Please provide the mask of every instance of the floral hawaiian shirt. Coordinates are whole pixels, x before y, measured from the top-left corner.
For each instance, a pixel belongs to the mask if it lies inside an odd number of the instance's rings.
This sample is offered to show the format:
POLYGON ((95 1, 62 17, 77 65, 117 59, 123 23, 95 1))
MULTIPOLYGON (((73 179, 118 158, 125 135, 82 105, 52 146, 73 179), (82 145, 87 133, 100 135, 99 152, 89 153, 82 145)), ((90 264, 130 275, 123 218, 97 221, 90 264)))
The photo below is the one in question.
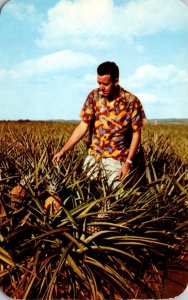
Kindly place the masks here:
POLYGON ((137 97, 120 87, 119 97, 112 101, 108 101, 108 99, 102 95, 99 89, 92 90, 88 96, 84 104, 80 114, 81 120, 89 124, 90 124, 90 132, 92 132, 91 140, 89 146, 89 153, 97 158, 98 157, 111 157, 122 162, 127 158, 132 137, 132 132, 133 132, 141 128, 143 121, 146 117, 141 102, 137 97))

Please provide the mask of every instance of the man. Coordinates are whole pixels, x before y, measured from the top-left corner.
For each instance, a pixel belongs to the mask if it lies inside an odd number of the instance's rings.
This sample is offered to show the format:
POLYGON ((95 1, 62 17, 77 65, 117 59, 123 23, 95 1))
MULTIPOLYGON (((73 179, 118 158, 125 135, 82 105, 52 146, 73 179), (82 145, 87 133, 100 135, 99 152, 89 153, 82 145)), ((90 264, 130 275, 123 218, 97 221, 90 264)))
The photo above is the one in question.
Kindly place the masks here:
POLYGON ((88 168, 88 175, 91 178, 96 178, 98 173, 102 167, 103 175, 107 174, 108 184, 112 186, 116 181, 116 184, 122 180, 127 176, 131 169, 135 168, 139 169, 143 163, 143 158, 139 159, 141 152, 141 147, 140 143, 141 135, 141 128, 146 120, 145 114, 141 103, 137 97, 122 88, 119 84, 119 67, 113 62, 108 61, 99 65, 97 69, 97 80, 99 87, 90 92, 84 104, 80 115, 81 121, 74 131, 67 143, 63 147, 53 158, 53 163, 58 162, 63 155, 77 144, 88 131, 90 134, 90 138, 88 154, 84 163, 84 169, 88 168))

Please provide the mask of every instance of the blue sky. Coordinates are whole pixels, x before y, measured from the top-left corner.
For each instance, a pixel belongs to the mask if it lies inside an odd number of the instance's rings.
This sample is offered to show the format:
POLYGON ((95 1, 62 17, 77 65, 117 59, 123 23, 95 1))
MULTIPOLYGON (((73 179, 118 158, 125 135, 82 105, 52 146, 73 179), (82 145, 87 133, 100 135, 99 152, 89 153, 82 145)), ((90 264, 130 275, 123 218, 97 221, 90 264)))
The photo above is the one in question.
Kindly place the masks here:
POLYGON ((108 60, 115 61, 120 67, 120 84, 126 89, 138 96, 142 102, 148 119, 155 118, 188 118, 188 6, 185 0, 58 0, 11 0, 3 7, 0 18, 0 120, 35 119, 79 119, 79 114, 83 104, 90 90, 97 87, 96 78, 96 67, 102 62, 108 60))

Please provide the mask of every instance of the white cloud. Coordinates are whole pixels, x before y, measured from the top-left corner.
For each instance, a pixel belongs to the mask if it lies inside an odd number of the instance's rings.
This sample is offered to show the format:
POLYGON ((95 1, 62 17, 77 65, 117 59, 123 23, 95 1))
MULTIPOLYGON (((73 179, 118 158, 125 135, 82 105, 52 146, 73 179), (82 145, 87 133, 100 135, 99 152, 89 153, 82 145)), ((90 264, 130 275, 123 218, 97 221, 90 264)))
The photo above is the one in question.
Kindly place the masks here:
POLYGON ((92 55, 79 52, 74 52, 70 50, 61 50, 63 51, 58 51, 48 55, 42 56, 36 59, 30 59, 23 62, 15 67, 14 69, 5 71, 6 70, 0 70, 1 77, 5 76, 10 76, 15 79, 24 78, 30 77, 38 75, 45 75, 63 73, 73 71, 87 65, 92 65, 96 64, 95 59, 92 55))
POLYGON ((157 67, 151 64, 147 64, 141 66, 137 69, 133 75, 128 78, 127 77, 126 84, 127 84, 131 87, 146 87, 157 86, 160 84, 161 88, 163 86, 169 87, 170 86, 181 84, 186 85, 188 84, 188 72, 185 70, 178 69, 176 66, 172 65, 172 64, 160 67, 157 67))
POLYGON ((90 45, 96 47, 100 47, 104 43, 106 42, 102 40, 112 35, 110 33, 111 29, 109 26, 111 19, 112 10, 113 6, 113 1, 109 0, 80 0, 72 2, 65 0, 61 0, 52 8, 48 12, 48 17, 47 22, 43 24, 42 31, 43 36, 39 44, 46 45, 55 46, 70 45, 68 44, 82 46, 82 43, 90 45))
POLYGON ((188 15, 188 12, 180 2, 176 0, 144 0, 146 1, 140 0, 134 0, 129 2, 120 13, 120 20, 123 25, 123 18, 127 21, 126 33, 132 36, 143 36, 153 34, 158 32, 162 30, 177 31, 181 29, 187 29, 187 25, 188 23, 187 19, 188 15))
POLYGON ((142 103, 143 101, 143 105, 145 103, 155 103, 159 100, 158 99, 157 95, 152 94, 148 93, 137 93, 137 97, 141 100, 142 103))
POLYGON ((163 117, 186 117, 187 113, 185 108, 187 107, 188 88, 188 72, 185 70, 179 69, 174 65, 171 64, 159 67, 151 64, 147 64, 141 66, 136 70, 134 74, 123 81, 127 89, 133 92, 142 102, 147 115, 149 118, 158 116, 163 117))
POLYGON ((26 19, 31 20, 35 19, 36 15, 36 11, 34 5, 30 3, 22 3, 24 2, 18 3, 14 3, 14 1, 10 1, 10 4, 8 5, 8 9, 11 14, 16 18, 21 21, 25 20, 26 19))
POLYGON ((96 74, 90 73, 89 73, 85 75, 84 78, 86 82, 95 83, 96 83, 97 78, 96 80, 96 74))
POLYGON ((171 31, 183 29, 187 30, 188 26, 188 12, 185 8, 184 4, 177 0, 133 0, 129 2, 124 1, 123 4, 116 6, 114 0, 80 0, 74 1, 60 0, 55 6, 48 10, 47 20, 43 24, 41 30, 42 38, 37 42, 43 46, 56 47, 73 46, 86 47, 84 46, 99 48, 108 47, 112 39, 126 39, 128 42, 132 37, 139 36, 143 36, 153 34, 163 30, 169 30, 171 31))

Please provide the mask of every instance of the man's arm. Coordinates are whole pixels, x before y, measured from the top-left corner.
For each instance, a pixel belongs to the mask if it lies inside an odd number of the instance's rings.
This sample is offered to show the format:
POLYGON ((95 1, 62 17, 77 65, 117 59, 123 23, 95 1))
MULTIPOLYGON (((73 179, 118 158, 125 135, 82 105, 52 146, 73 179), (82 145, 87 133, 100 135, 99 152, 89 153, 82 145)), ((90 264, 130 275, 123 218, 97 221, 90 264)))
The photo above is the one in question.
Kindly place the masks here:
POLYGON ((119 171, 119 176, 120 180, 124 179, 128 173, 130 169, 131 163, 132 160, 136 152, 138 145, 140 141, 141 135, 141 131, 140 129, 134 132, 133 133, 132 139, 130 147, 128 156, 126 161, 122 166, 119 171))
POLYGON ((82 138, 86 133, 89 127, 89 124, 85 123, 86 122, 81 121, 77 127, 76 127, 71 136, 67 142, 63 147, 58 153, 54 155, 53 160, 52 160, 54 164, 59 161, 62 156, 76 145, 82 138))

